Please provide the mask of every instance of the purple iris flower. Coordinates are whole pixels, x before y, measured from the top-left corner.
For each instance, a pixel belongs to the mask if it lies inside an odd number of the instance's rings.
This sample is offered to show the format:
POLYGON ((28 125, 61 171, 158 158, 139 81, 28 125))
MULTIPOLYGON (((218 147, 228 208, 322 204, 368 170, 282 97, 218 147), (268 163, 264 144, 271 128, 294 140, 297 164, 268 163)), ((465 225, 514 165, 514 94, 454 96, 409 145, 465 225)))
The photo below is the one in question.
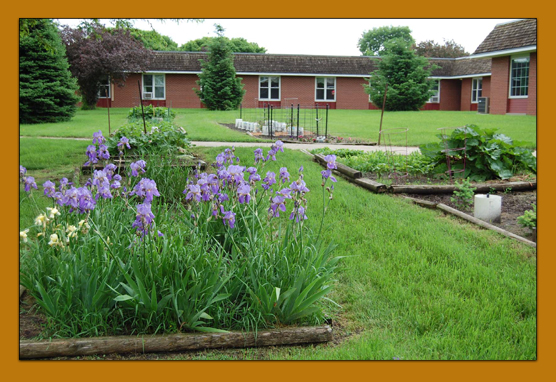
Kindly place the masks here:
POLYGON ((240 204, 246 203, 250 203, 249 202, 251 198, 250 192, 251 188, 250 187, 247 183, 243 183, 238 187, 237 192, 239 199, 238 199, 240 204))
POLYGON ((100 145, 104 143, 105 142, 105 138, 103 136, 102 131, 99 130, 98 132, 94 133, 93 134, 93 144, 99 143, 98 144, 100 145))
POLYGON ((131 175, 135 177, 136 177, 140 174, 138 174, 138 170, 141 170, 143 174, 145 171, 146 162, 143 160, 139 160, 139 161, 131 163, 130 166, 130 167, 132 171, 131 175))
POLYGON ((255 160, 255 164, 259 163, 260 161, 264 161, 263 150, 260 148, 256 148, 258 149, 254 150, 255 160))
POLYGON ((105 159, 106 160, 110 158, 110 154, 109 154, 107 146, 103 144, 100 144, 99 147, 98 154, 101 159, 105 159))
POLYGON ((117 168, 116 164, 110 163, 105 166, 104 171, 106 173, 108 180, 112 180, 112 179, 117 168))
POLYGON ((223 215, 223 222, 225 225, 228 224, 230 228, 234 228, 235 224, 235 219, 236 213, 235 213, 231 211, 224 211, 224 207, 222 205, 221 207, 221 211, 223 215))
POLYGON ((103 185, 102 187, 98 187, 98 192, 95 197, 98 201, 98 197, 100 196, 105 199, 109 199, 113 197, 110 191, 110 189, 109 185, 103 185))
POLYGON ((216 167, 220 168, 223 167, 226 161, 226 156, 222 153, 221 153, 217 155, 216 160, 216 167))
POLYGON ((283 145, 284 145, 282 141, 281 140, 277 140, 275 143, 275 146, 278 152, 279 151, 284 152, 283 145))
POLYGON ((103 170, 95 170, 93 176, 92 186, 93 185, 98 187, 96 188, 107 187, 109 186, 109 181, 106 172, 103 170))
POLYGON ((292 211, 289 218, 291 220, 296 219, 296 222, 298 222, 301 220, 299 219, 304 220, 308 219, 305 213, 305 208, 301 206, 299 206, 297 210, 292 211))
POLYGON ((267 155, 265 159, 267 162, 270 158, 271 159, 274 161, 276 161, 276 157, 275 156, 277 152, 277 148, 274 146, 273 145, 267 154, 267 155))
POLYGON ((164 234, 159 230, 158 229, 157 233, 159 237, 164 237, 164 234))
POLYGON ((19 167, 20 169, 19 168, 19 173, 20 177, 22 177, 26 174, 27 170, 26 168, 20 165, 19 167))
POLYGON ((336 155, 332 154, 325 156, 325 159, 327 163, 327 168, 330 169, 337 169, 336 160, 336 155))
POLYGON ((73 209, 77 209, 79 204, 78 200, 79 196, 78 189, 74 187, 72 187, 66 191, 62 200, 62 204, 69 206, 73 209))
POLYGON ((259 181, 261 180, 261 178, 259 174, 252 174, 254 175, 250 175, 248 181, 249 179, 249 183, 254 184, 259 181))
POLYGON ((276 179, 275 178, 276 174, 273 172, 269 172, 271 171, 267 172, 266 176, 263 180, 264 184, 262 185, 263 189, 268 190, 272 185, 276 183, 276 179))
POLYGON ((279 217, 279 210, 284 212, 286 211, 285 200, 286 200, 284 196, 278 194, 274 197, 272 199, 272 203, 271 203, 268 211, 272 213, 272 217, 279 217))
POLYGON ((120 181, 114 179, 110 185, 110 188, 113 189, 117 189, 121 187, 121 185, 120 181))
POLYGON ((57 191, 52 194, 52 197, 54 200, 58 205, 62 206, 64 205, 63 200, 64 196, 62 193, 62 192, 57 191))
POLYGON ((287 188, 284 188, 279 191, 277 191, 277 195, 278 194, 282 196, 287 199, 292 199, 291 193, 291 189, 287 188))
POLYGON ((160 195, 157 189, 156 182, 153 180, 146 178, 142 178, 138 184, 134 188, 130 195, 136 195, 140 198, 144 198, 144 203, 149 205, 152 201, 154 196, 160 196, 160 195))
POLYGON ((77 189, 77 194, 78 206, 80 213, 85 213, 94 209, 96 202, 93 197, 91 191, 84 187, 82 187, 77 189))
MULTIPOLYGON (((321 171, 321 173, 323 180, 329 179, 333 182, 337 182, 337 179, 333 176, 330 174, 332 173, 330 169, 325 170, 321 171)), ((324 186, 324 183, 323 184, 324 186)))
POLYGON ((236 184, 238 184, 244 181, 244 175, 243 171, 245 170, 245 167, 236 165, 230 165, 227 170, 233 180, 236 184))
POLYGON ((33 176, 28 176, 24 178, 23 179, 25 185, 24 190, 27 192, 29 192, 31 187, 35 189, 38 189, 37 185, 33 176))
POLYGON ((47 180, 44 184, 43 182, 44 191, 44 195, 51 198, 55 191, 55 184, 49 180, 47 180))
POLYGON ((306 185, 305 181, 299 179, 296 181, 291 183, 290 188, 294 193, 298 193, 303 194, 310 191, 306 186, 306 185))
POLYGON ((120 182, 122 179, 121 175, 117 174, 115 174, 112 179, 116 181, 120 182))
POLYGON ((119 143, 118 142, 117 146, 120 150, 121 152, 124 147, 127 147, 127 149, 131 149, 130 145, 129 144, 129 140, 127 137, 123 136, 122 136, 119 143))
POLYGON ((94 164, 98 162, 96 147, 97 146, 91 145, 90 144, 87 148, 86 153, 89 159, 84 165, 86 166, 92 164, 94 164))
POLYGON ((199 186, 197 185, 192 184, 188 185, 187 189, 183 191, 183 193, 187 193, 186 198, 188 201, 192 199, 194 199, 198 202, 202 201, 201 200, 201 191, 199 186))
POLYGON ((229 199, 228 195, 224 193, 220 193, 218 194, 217 194, 219 202, 221 203, 225 201, 228 201, 229 199))
POLYGON ((151 210, 151 205, 147 203, 137 205, 137 212, 136 219, 132 225, 132 227, 137 228, 137 232, 144 236, 147 234, 149 229, 152 224, 155 217, 151 210))
POLYGON ((279 175, 282 182, 283 183, 290 180, 290 176, 289 172, 288 172, 286 167, 281 167, 280 170, 279 175))
POLYGON ((72 183, 68 181, 68 179, 64 177, 60 181, 59 191, 63 192, 67 185, 68 186, 72 184, 72 183))

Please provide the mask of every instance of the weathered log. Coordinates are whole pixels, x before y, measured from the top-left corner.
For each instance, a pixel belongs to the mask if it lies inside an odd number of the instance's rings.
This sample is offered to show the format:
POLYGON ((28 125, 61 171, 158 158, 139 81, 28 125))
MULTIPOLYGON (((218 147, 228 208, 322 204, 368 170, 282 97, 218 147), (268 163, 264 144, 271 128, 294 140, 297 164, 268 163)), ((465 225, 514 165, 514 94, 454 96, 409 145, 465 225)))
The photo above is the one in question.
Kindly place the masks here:
MULTIPOLYGON (((337 167, 337 171, 351 178, 356 179, 363 177, 361 171, 356 170, 349 167, 345 165, 340 163, 336 163, 337 167)), ((314 157, 320 164, 325 165, 327 164, 327 162, 322 154, 315 154, 314 157)))
POLYGON ((309 343, 318 343, 332 341, 332 330, 329 325, 315 327, 288 328, 260 331, 256 333, 251 332, 205 333, 196 333, 135 337, 120 336, 114 337, 105 337, 74 339, 57 339, 49 341, 34 341, 24 340, 20 341, 20 359, 45 358, 67 356, 81 356, 99 354, 164 352, 224 348, 232 348, 289 345, 309 343))
POLYGON ((385 193, 387 190, 387 186, 383 184, 379 183, 367 178, 362 178, 358 179, 352 179, 352 181, 356 184, 360 186, 376 193, 385 193))
MULTIPOLYGON (((388 192, 395 193, 422 194, 447 194, 452 193, 457 189, 455 185, 394 185, 388 187, 388 192)), ((523 191, 536 189, 536 181, 534 182, 513 182, 490 184, 479 184, 472 186, 476 188, 475 193, 487 193, 492 190, 501 191, 505 191, 509 189, 523 191)))
POLYGON ((452 214, 483 227, 488 229, 493 230, 505 236, 515 239, 524 243, 532 247, 536 247, 536 243, 514 234, 498 227, 459 211, 444 204, 441 203, 437 204, 437 208, 452 214))
POLYGON ((415 204, 417 204, 423 207, 431 209, 435 209, 436 208, 438 203, 433 202, 404 196, 404 198, 410 200, 415 204))
POLYGON ((26 288, 21 285, 19 287, 19 298, 21 299, 23 294, 25 293, 26 289, 26 288))

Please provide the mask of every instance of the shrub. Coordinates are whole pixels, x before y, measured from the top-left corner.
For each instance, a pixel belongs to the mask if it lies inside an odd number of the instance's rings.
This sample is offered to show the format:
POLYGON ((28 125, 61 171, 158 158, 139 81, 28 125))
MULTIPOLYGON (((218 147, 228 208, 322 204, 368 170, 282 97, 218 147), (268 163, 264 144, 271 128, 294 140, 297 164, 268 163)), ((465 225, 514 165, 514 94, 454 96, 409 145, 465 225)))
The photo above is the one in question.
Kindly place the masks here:
POLYGON ((476 188, 472 187, 470 182, 467 178, 455 184, 456 189, 453 194, 453 195, 450 199, 456 206, 458 208, 462 210, 466 210, 470 208, 473 204, 474 190, 475 192, 476 188))
POLYGON ((137 106, 130 109, 128 115, 128 122, 142 121, 144 113, 145 121, 153 122, 153 118, 162 118, 164 121, 171 122, 175 119, 176 113, 172 109, 164 107, 153 107, 153 105, 142 106, 137 106))
POLYGON ((536 228, 537 218, 536 208, 536 204, 532 204, 533 210, 526 210, 523 215, 518 217, 517 220, 518 224, 519 224, 524 227, 533 229, 536 228))
POLYGON ((136 121, 125 125, 118 129, 111 137, 107 138, 107 146, 109 151, 112 156, 118 156, 119 150, 118 145, 123 137, 128 138, 130 147, 135 153, 140 155, 158 153, 175 153, 179 151, 184 151, 190 147, 190 143, 185 131, 183 128, 175 126, 167 121, 155 122, 146 122, 147 134, 144 133, 144 126, 142 121, 136 121))
MULTIPOLYGON (((474 125, 468 125, 464 127, 455 129, 447 141, 448 149, 454 149, 466 146, 466 160, 463 178, 468 178, 473 181, 482 181, 494 179, 507 179, 520 172, 531 172, 536 173, 536 159, 532 154, 532 150, 522 147, 520 142, 515 142, 510 138, 503 134, 496 133, 497 129, 481 129, 474 125)), ((435 163, 435 171, 441 173, 447 171, 446 160, 446 155, 444 143, 431 143, 420 146, 421 153, 435 163)), ((462 152, 455 151, 447 153, 458 157, 462 152)), ((453 166, 454 170, 461 169, 463 164, 453 166)), ((442 134, 437 135, 442 140, 442 134)))

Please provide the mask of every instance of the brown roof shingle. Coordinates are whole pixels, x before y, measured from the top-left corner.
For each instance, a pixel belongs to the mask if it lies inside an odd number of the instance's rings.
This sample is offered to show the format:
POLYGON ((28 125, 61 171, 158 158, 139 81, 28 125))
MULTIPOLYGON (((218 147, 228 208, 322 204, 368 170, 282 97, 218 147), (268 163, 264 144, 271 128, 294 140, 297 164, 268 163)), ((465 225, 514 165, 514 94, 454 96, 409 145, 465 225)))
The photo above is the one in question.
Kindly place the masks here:
POLYGON ((488 53, 503 50, 536 45, 537 37, 537 19, 526 19, 513 22, 497 25, 479 46, 473 54, 488 53))
MULTIPOLYGON (((367 76, 378 68, 378 58, 373 58, 362 56, 322 56, 271 54, 238 53, 234 55, 234 66, 238 74, 244 73, 287 74, 297 75, 308 74, 322 74, 342 76, 367 76)), ((149 71, 181 72, 201 72, 201 62, 207 58, 207 52, 172 52, 154 51, 150 62, 149 71)), ((429 60, 438 67, 432 71, 432 76, 446 77, 484 73, 490 72, 490 59, 437 59, 433 58, 429 60)))

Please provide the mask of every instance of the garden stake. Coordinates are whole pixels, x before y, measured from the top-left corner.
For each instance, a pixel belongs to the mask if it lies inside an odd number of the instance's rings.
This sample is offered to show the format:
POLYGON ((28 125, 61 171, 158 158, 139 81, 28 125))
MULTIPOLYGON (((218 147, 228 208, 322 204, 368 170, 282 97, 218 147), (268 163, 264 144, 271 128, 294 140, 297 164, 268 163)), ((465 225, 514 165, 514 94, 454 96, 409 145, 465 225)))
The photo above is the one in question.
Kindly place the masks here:
POLYGON ((297 121, 296 136, 298 140, 299 138, 299 126, 300 110, 300 106, 298 103, 297 108, 297 121))
POLYGON ((385 87, 385 91, 383 100, 383 104, 381 113, 381 117, 379 131, 379 135, 378 144, 380 147, 380 143, 382 130, 383 115, 385 106, 387 90, 388 84, 386 83, 385 87))
POLYGON ((142 115, 144 126, 144 131, 145 135, 147 134, 146 127, 145 117, 144 115, 143 102, 142 98, 141 89, 140 80, 138 80, 139 95, 141 106, 142 111, 142 115))

